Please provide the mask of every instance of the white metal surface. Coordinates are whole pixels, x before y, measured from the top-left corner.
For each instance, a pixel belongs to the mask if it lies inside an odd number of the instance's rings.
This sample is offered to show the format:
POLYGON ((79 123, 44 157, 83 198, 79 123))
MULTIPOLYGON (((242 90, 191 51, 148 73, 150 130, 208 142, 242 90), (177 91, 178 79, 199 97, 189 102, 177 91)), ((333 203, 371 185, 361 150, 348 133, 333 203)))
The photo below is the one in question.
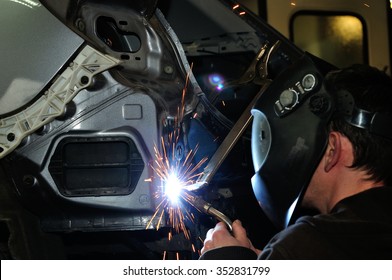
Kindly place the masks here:
POLYGON ((77 93, 90 85, 94 75, 98 74, 119 64, 119 60, 103 54, 87 45, 64 72, 59 76, 48 90, 42 96, 26 109, 6 118, 0 119, 0 159, 14 150, 20 143, 27 136, 59 116, 63 114, 67 103, 71 101, 77 93))

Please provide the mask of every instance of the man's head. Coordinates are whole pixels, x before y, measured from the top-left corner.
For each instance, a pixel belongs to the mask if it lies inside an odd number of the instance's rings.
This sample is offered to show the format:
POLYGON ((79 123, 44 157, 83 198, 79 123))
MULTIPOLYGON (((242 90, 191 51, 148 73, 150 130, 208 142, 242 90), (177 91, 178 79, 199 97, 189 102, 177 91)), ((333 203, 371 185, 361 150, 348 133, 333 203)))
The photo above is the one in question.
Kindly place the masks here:
POLYGON ((328 144, 323 156, 310 181, 302 202, 302 206, 315 208, 324 213, 328 212, 342 199, 373 187, 381 186, 391 182, 392 170, 391 162, 392 158, 392 141, 389 134, 385 129, 389 129, 387 124, 379 131, 374 131, 374 113, 382 114, 386 119, 381 121, 386 123, 392 119, 388 116, 392 99, 392 80, 382 72, 374 68, 363 65, 355 65, 348 68, 332 72, 327 75, 324 81, 327 91, 342 105, 337 104, 337 109, 329 124, 329 131, 328 144), (341 98, 347 98, 348 102, 342 101, 341 98), (361 121, 360 117, 365 117, 361 121))
POLYGON ((371 115, 375 113, 385 114, 385 125, 378 131, 372 131, 372 128, 361 128, 341 114, 336 114, 330 122, 330 131, 336 131, 341 133, 347 137, 353 145, 354 151, 354 160, 351 168, 366 170, 370 180, 382 182, 386 185, 392 186, 392 139, 388 137, 392 136, 392 123, 387 124, 387 120, 392 120, 392 80, 383 72, 375 68, 364 65, 353 65, 353 66, 337 71, 332 72, 327 75, 324 82, 328 91, 337 98, 336 93, 346 91, 352 95, 355 107, 365 111, 371 115))
POLYGON ((386 75, 376 69, 364 66, 355 66, 341 70, 322 68, 311 58, 305 56, 304 59, 279 76, 262 96, 252 112, 254 116, 252 136, 252 150, 256 173, 252 180, 255 195, 264 211, 277 226, 287 226, 294 210, 300 202, 313 175, 331 144, 331 134, 339 135, 349 144, 353 143, 355 157, 349 165, 354 169, 366 169, 370 179, 387 183, 391 180, 387 178, 391 173, 385 164, 391 157, 390 151, 384 153, 384 148, 391 140, 383 138, 392 138, 390 109, 391 81, 386 75), (382 158, 377 154, 383 154, 382 158))

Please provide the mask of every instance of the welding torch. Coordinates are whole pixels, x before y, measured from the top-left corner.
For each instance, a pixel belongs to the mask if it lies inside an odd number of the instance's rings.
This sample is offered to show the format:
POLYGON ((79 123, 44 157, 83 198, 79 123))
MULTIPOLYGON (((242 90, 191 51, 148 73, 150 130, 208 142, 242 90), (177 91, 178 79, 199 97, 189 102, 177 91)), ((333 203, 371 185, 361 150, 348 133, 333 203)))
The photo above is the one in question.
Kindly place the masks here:
POLYGON ((232 231, 232 221, 224 214, 215 208, 209 203, 189 190, 183 189, 182 192, 182 197, 195 208, 199 211, 208 215, 212 216, 218 220, 225 223, 229 230, 230 231, 232 231))

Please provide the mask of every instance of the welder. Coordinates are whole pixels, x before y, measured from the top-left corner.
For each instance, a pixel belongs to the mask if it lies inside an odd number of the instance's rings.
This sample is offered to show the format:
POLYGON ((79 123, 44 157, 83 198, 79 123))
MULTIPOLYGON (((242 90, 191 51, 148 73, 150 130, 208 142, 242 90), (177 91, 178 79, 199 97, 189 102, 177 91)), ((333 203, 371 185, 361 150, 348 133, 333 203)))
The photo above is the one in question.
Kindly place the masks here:
POLYGON ((367 65, 355 65, 342 69, 322 69, 311 59, 305 55, 304 59, 281 74, 261 97, 252 111, 253 116, 252 139, 252 154, 255 170, 252 180, 253 191, 262 209, 281 231, 272 238, 261 251, 253 246, 239 220, 233 221, 231 233, 222 221, 207 232, 200 259, 345 259, 392 259, 392 111, 392 79, 383 72, 367 65), (318 212, 304 212, 305 207, 318 212))

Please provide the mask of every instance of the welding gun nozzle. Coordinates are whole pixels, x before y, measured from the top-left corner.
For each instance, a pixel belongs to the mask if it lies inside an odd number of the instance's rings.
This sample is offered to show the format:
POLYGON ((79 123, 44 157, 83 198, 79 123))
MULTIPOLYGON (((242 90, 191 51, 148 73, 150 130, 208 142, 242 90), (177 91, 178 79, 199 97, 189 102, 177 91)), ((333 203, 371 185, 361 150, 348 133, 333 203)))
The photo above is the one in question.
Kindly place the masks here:
POLYGON ((183 194, 184 199, 188 202, 195 208, 201 212, 212 216, 220 221, 224 222, 227 226, 230 231, 232 231, 232 221, 224 214, 215 208, 209 203, 198 196, 189 191, 184 189, 183 192, 184 196, 183 194))

